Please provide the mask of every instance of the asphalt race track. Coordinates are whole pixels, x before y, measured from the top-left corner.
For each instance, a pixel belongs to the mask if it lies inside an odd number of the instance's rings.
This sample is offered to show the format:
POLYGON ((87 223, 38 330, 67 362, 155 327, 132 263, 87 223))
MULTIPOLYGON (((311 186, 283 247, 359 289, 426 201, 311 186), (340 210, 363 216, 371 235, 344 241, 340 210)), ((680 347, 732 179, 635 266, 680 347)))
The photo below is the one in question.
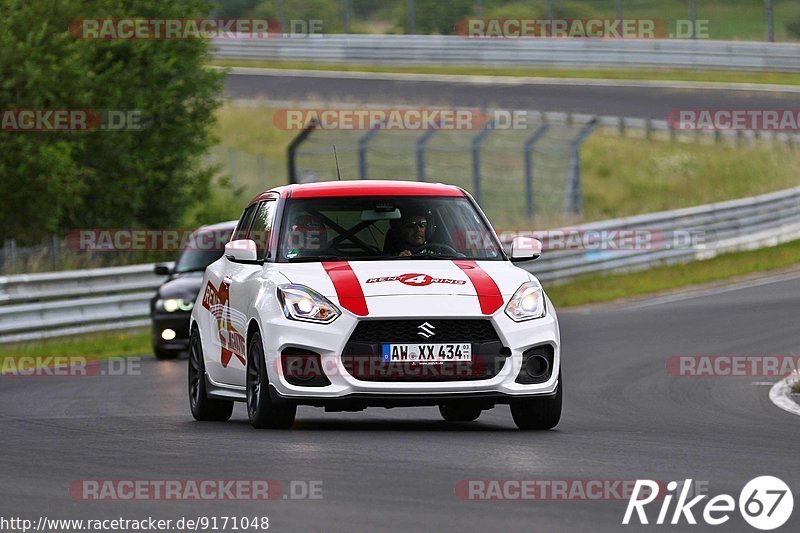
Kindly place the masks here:
POLYGON ((323 101, 369 103, 396 103, 488 107, 583 113, 657 119, 665 119, 671 111, 682 109, 779 109, 796 107, 799 95, 795 93, 777 93, 719 89, 689 89, 617 86, 613 84, 602 86, 575 83, 555 84, 551 83, 494 85, 435 81, 360 79, 345 74, 338 77, 314 77, 298 75, 227 74, 225 93, 227 97, 248 99, 255 98, 295 101, 323 101))
MULTIPOLYGON (((461 501, 454 492, 457 481, 470 479, 699 480, 707 481, 709 493, 738 495, 745 483, 758 475, 777 475, 797 492, 800 488, 800 419, 773 406, 758 378, 671 377, 665 370, 667 358, 674 355, 711 354, 797 354, 800 347, 799 329, 800 277, 664 303, 597 308, 561 313, 564 353, 565 411, 557 430, 546 432, 516 431, 507 407, 496 408, 473 423, 445 423, 434 408, 396 409, 340 414, 302 407, 291 431, 256 431, 249 426, 242 403, 229 423, 197 423, 190 417, 186 391, 186 360, 160 363, 148 357, 142 360, 141 375, 113 377, 3 377, 0 382, 0 425, 4 446, 0 459, 0 498, 3 514, 32 518, 129 518, 199 516, 269 516, 271 531, 616 531, 639 528, 620 526, 626 501, 461 501), (77 501, 69 496, 70 481, 84 479, 259 479, 323 481, 323 499, 298 501, 144 502, 77 501)), ((717 531, 755 531, 737 513, 717 531)), ((651 526, 649 530, 706 530, 710 526, 686 526, 651 526)), ((782 530, 798 531, 798 509, 782 530)))

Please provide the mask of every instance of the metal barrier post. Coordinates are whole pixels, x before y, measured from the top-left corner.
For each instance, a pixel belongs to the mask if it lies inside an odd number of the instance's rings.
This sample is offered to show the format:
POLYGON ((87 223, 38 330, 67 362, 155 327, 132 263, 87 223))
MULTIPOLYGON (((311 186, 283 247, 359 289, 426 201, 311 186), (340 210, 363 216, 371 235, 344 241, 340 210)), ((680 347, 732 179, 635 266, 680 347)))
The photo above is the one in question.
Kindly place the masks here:
POLYGON ((597 126, 597 119, 594 118, 587 122, 577 136, 570 142, 571 159, 569 183, 567 193, 567 209, 573 213, 579 215, 582 213, 582 191, 580 173, 580 146, 593 131, 597 126))
POLYGON ((362 136, 358 141, 358 157, 359 179, 363 180, 368 179, 367 166, 367 146, 369 141, 377 134, 381 126, 379 123, 362 136))
POLYGON ((525 181, 526 203, 526 211, 529 218, 534 216, 534 172, 532 156, 532 151, 535 144, 548 130, 550 126, 547 122, 538 127, 535 131, 524 143, 524 169, 525 181))
POLYGON ((416 155, 417 177, 418 181, 424 182, 427 181, 425 166, 425 151, 427 144, 435 132, 439 130, 437 125, 428 129, 416 142, 416 155))
POLYGON ((312 120, 290 143, 287 149, 287 177, 290 185, 298 183, 296 169, 296 152, 300 145, 308 138, 318 125, 317 120, 312 120))
POLYGON ((491 132, 493 128, 493 122, 488 122, 484 128, 474 137, 471 144, 473 177, 473 194, 476 201, 479 205, 482 205, 482 194, 480 170, 480 146, 485 139, 491 132))
POLYGON ((267 188, 266 166, 264 156, 258 155, 256 159, 257 165, 257 170, 259 183, 260 183, 265 191, 267 188))

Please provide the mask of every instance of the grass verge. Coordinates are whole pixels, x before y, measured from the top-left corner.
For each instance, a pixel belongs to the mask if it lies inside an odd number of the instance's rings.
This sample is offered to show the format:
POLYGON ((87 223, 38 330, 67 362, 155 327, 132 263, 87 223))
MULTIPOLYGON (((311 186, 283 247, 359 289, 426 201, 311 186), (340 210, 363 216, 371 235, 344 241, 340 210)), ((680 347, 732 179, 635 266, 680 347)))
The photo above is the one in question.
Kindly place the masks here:
POLYGON ((0 345, 0 361, 8 358, 15 359, 22 357, 77 356, 100 360, 115 357, 124 357, 148 355, 152 352, 150 333, 150 328, 136 328, 131 330, 100 332, 88 334, 0 345))
POLYGON ((773 247, 751 251, 730 253, 709 260, 699 261, 677 266, 663 266, 640 272, 608 275, 591 275, 579 278, 567 284, 547 287, 547 292, 554 304, 560 308, 606 302, 647 295, 708 283, 728 280, 748 274, 781 270, 800 264, 800 240, 773 247))
POLYGON ((227 60, 217 59, 209 63, 210 66, 227 67, 247 67, 281 69, 316 70, 350 72, 439 74, 487 76, 501 76, 547 78, 624 80, 737 83, 792 85, 800 85, 800 74, 795 73, 712 70, 618 68, 562 69, 550 67, 486 67, 465 65, 461 66, 369 65, 337 64, 264 60, 227 60))

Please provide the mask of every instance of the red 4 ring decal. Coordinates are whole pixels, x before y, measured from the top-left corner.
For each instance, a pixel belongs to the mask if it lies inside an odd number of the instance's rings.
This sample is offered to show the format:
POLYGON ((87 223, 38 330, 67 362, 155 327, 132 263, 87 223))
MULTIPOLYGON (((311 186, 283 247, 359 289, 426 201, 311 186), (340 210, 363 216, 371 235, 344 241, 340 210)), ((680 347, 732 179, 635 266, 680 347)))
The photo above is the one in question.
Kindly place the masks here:
POLYGON ((441 278, 434 278, 426 274, 410 273, 400 275, 366 279, 366 283, 370 284, 373 283, 397 281, 409 286, 427 286, 434 283, 458 285, 462 285, 466 284, 466 281, 453 279, 441 278))

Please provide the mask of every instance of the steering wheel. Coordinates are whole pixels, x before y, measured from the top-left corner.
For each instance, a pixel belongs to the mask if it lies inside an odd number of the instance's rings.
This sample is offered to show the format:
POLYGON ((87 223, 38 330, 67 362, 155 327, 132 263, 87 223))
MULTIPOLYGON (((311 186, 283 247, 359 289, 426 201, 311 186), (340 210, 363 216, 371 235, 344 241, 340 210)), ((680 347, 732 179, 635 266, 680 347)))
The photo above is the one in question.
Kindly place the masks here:
POLYGON ((439 255, 444 253, 458 257, 466 257, 465 255, 459 252, 447 244, 439 243, 428 243, 411 249, 412 255, 439 255))

